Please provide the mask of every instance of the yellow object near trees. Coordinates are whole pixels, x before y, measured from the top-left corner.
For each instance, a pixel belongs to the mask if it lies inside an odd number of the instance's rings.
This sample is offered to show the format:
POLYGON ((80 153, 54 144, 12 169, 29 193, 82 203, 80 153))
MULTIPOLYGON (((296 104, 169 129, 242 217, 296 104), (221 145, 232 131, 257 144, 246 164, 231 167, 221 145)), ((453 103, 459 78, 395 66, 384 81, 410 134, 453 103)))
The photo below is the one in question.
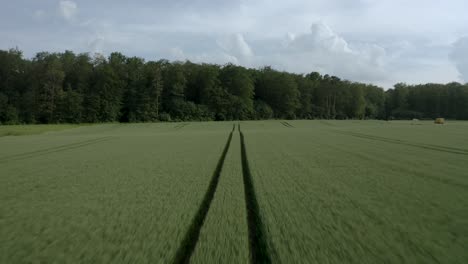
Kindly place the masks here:
POLYGON ((436 124, 445 124, 445 119, 443 118, 436 118, 435 123, 436 124))

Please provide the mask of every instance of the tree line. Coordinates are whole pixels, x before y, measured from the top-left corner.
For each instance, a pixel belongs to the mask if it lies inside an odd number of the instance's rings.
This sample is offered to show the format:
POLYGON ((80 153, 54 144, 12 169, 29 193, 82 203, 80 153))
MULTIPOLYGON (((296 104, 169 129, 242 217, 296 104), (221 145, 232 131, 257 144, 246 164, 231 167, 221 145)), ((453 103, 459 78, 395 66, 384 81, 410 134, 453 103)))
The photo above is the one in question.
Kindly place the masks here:
POLYGON ((398 119, 443 117, 451 119, 468 119, 468 84, 463 85, 458 83, 414 85, 397 84, 393 89, 385 91, 378 86, 343 80, 337 77, 314 72, 307 74, 297 74, 278 71, 268 67, 252 69, 234 65, 197 64, 190 62, 149 61, 136 57, 129 57, 117 52, 111 53, 107 58, 101 55, 78 54, 68 51, 61 53, 39 52, 33 59, 25 59, 20 50, 0 50, 0 124, 133 122, 211 120, 246 120, 280 118, 285 119, 398 119))

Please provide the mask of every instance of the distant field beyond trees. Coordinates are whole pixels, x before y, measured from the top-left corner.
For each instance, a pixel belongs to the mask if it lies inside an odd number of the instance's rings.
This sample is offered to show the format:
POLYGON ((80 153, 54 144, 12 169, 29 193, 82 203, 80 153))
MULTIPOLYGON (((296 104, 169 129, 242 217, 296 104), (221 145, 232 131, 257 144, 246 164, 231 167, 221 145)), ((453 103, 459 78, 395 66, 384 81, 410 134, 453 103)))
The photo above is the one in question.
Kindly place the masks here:
POLYGON ((164 60, 145 62, 142 58, 125 56, 120 53, 113 53, 107 58, 100 55, 78 54, 68 51, 61 53, 40 52, 32 60, 23 58, 22 52, 13 49, 8 51, 0 51, 0 124, 37 123, 73 123, 173 121, 208 120, 244 120, 277 118, 292 119, 401 119, 445 117, 451 119, 468 119, 468 84, 451 83, 447 84, 429 84, 412 86, 396 84, 394 89, 386 91, 377 86, 343 80, 337 77, 313 72, 305 75, 277 71, 269 67, 250 69, 229 64, 223 66, 210 64, 196 64, 189 62, 171 62, 164 60))

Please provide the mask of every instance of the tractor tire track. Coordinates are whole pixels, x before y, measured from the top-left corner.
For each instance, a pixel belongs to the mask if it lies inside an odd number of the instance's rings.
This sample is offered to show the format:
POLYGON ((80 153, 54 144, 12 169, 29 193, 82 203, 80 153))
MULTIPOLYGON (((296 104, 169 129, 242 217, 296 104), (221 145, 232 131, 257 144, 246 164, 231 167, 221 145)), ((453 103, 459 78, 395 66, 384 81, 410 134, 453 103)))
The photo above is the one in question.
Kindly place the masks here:
POLYGON ((294 128, 294 126, 293 126, 289 123, 285 121, 282 121, 281 124, 286 127, 290 128, 294 128))
MULTIPOLYGON (((420 178, 425 180, 429 180, 435 182, 447 185, 453 187, 465 189, 468 189, 468 184, 451 179, 437 177, 437 176, 428 175, 427 173, 416 171, 404 167, 400 167, 396 170, 400 171, 405 174, 408 175, 420 178)), ((381 165, 389 167, 393 165, 392 164, 384 160, 378 159, 374 157, 365 155, 361 153, 346 151, 349 153, 353 154, 353 155, 365 160, 376 163, 380 163, 381 165)))
POLYGON ((7 161, 22 160, 48 154, 60 152, 74 149, 90 145, 95 144, 109 140, 113 137, 109 136, 108 137, 104 137, 93 139, 82 141, 50 148, 28 152, 13 155, 9 156, 0 157, 0 163, 3 163, 7 161))
MULTIPOLYGON (((451 179, 446 178, 442 178, 418 171, 411 170, 407 168, 403 167, 399 167, 397 170, 401 171, 403 173, 426 180, 428 180, 439 183, 458 188, 467 189, 468 189, 468 184, 451 179)), ((354 152, 346 151, 347 152, 366 160, 373 162, 376 162, 381 164, 384 166, 391 166, 392 164, 387 161, 373 157, 368 156, 358 152, 354 152)), ((339 134, 348 135, 345 133, 341 133, 339 134)), ((400 145, 404 145, 406 144, 402 144, 400 145)))
POLYGON ((177 251, 173 261, 176 264, 189 263, 192 255, 196 247, 199 237, 202 228, 207 214, 214 196, 221 174, 224 162, 229 149, 235 127, 234 125, 229 135, 225 146, 219 159, 216 167, 213 173, 210 183, 197 212, 192 220, 191 224, 186 233, 177 251))
POLYGON ((189 123, 183 123, 179 124, 175 126, 174 127, 175 130, 179 130, 189 125, 189 123))
POLYGON ((396 144, 406 146, 410 146, 418 148, 431 150, 448 153, 462 155, 468 155, 468 150, 457 148, 441 146, 436 145, 426 144, 413 143, 401 140, 382 137, 371 135, 364 134, 353 132, 338 131, 334 130, 333 132, 335 133, 366 139, 396 144))
POLYGON ((248 162, 245 144, 245 140, 239 124, 238 129, 241 141, 241 154, 242 168, 244 184, 244 188, 247 212, 247 218, 249 238, 249 252, 251 263, 271 263, 271 257, 268 246, 265 229, 261 216, 259 207, 255 192, 255 190, 248 162))

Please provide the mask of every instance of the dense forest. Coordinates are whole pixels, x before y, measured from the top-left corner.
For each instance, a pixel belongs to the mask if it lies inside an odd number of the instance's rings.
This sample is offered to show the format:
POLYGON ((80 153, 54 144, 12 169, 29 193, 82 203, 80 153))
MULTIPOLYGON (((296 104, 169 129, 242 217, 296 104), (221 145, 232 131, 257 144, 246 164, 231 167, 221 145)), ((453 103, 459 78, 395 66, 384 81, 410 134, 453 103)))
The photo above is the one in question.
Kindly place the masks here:
POLYGON ((33 59, 25 59, 20 50, 12 49, 7 51, 0 50, 0 124, 47 123, 139 122, 162 121, 215 120, 240 120, 277 118, 292 119, 400 119, 444 117, 450 119, 468 119, 468 84, 451 83, 444 85, 440 84, 410 85, 398 84, 392 89, 385 91, 377 86, 343 80, 337 77, 313 72, 305 75, 277 71, 269 67, 250 69, 234 65, 197 64, 190 62, 149 61, 136 57, 127 57, 120 53, 113 53, 107 58, 101 55, 78 54, 68 51, 61 53, 40 52, 33 59))

